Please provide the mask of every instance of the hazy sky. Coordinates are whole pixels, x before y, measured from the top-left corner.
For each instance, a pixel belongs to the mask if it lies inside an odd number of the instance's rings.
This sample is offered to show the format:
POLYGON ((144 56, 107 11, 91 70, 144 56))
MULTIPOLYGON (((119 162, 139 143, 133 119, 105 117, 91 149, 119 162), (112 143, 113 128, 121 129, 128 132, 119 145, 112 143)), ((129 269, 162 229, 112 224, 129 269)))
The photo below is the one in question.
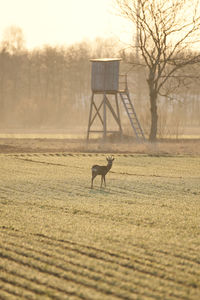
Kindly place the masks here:
POLYGON ((81 41, 84 39, 93 39, 97 36, 106 37, 114 35, 121 38, 122 41, 127 39, 126 27, 121 23, 119 18, 113 13, 113 0, 0 0, 0 40, 2 40, 3 33, 6 28, 14 25, 22 28, 25 37, 27 48, 34 48, 45 44, 58 45, 66 45, 81 41))

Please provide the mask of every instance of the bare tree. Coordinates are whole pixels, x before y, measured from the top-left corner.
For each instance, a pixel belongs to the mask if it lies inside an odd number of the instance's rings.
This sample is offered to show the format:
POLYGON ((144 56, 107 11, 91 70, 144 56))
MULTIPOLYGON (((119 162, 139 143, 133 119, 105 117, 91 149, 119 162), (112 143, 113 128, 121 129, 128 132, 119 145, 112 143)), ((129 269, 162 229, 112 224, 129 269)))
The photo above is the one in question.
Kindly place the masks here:
POLYGON ((25 48, 25 40, 23 32, 21 28, 16 26, 11 26, 6 28, 3 34, 3 38, 2 42, 3 48, 5 48, 10 54, 14 54, 22 52, 25 48))
MULTIPOLYGON (((131 21, 132 24, 136 25, 138 37, 136 46, 134 42, 130 47, 139 49, 139 56, 140 62, 131 62, 137 64, 139 63, 144 64, 147 69, 147 82, 149 91, 149 95, 151 115, 151 125, 149 137, 149 141, 155 141, 157 137, 157 127, 158 121, 157 104, 158 94, 164 94, 164 89, 168 80, 174 77, 174 83, 176 78, 176 72, 188 65, 194 64, 200 60, 200 54, 195 52, 187 51, 193 49, 199 40, 197 36, 200 26, 200 15, 199 0, 171 0, 167 1, 163 0, 115 0, 120 13, 122 16, 131 21)), ((176 87, 173 84, 173 89, 176 87)))

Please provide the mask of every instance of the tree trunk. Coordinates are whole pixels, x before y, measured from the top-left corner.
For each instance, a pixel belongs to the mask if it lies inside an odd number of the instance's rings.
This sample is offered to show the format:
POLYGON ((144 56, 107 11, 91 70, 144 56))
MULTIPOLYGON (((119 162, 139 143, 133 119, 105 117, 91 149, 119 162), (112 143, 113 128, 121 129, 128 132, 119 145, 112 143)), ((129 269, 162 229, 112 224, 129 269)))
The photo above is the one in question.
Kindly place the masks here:
POLYGON ((158 121, 157 106, 157 92, 155 90, 151 89, 150 90, 150 102, 151 120, 151 127, 150 131, 149 140, 151 142, 155 142, 157 138, 157 125, 158 121))

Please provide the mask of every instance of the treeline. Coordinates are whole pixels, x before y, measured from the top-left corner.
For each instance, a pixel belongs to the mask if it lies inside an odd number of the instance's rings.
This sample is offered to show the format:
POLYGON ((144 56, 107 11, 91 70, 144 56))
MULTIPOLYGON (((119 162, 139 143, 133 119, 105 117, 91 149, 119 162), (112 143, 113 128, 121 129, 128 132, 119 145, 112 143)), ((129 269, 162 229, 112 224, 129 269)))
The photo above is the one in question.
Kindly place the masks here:
MULTIPOLYGON (((90 102, 91 90, 90 84, 91 80, 91 71, 90 58, 107 57, 118 57, 124 55, 120 51, 116 41, 104 40, 98 39, 92 43, 84 42, 67 47, 57 47, 45 46, 40 49, 29 50, 25 49, 21 38, 17 37, 18 44, 15 39, 10 42, 4 40, 0 45, 0 129, 14 128, 33 129, 47 128, 52 129, 65 129, 75 127, 83 128, 84 131, 87 126, 88 114, 90 102)), ((179 87, 174 91, 173 98, 160 97, 159 105, 160 121, 159 126, 160 136, 167 133, 171 125, 179 126, 200 126, 200 101, 199 101, 200 89, 198 75, 200 72, 200 65, 196 65, 192 70, 186 70, 186 74, 190 74, 186 81, 181 83, 179 87)), ((129 88, 139 116, 143 126, 147 132, 150 118, 148 93, 145 76, 145 69, 134 65, 132 69, 129 73, 129 88)), ((121 62, 121 68, 122 72, 126 72, 130 69, 131 65, 121 62)), ((123 122, 126 122, 125 116, 123 122)))
POLYGON ((1 125, 14 126, 20 127, 23 126, 27 127, 42 126, 58 126, 67 125, 71 120, 72 113, 76 111, 79 112, 86 107, 89 94, 90 84, 90 65, 89 60, 91 56, 90 50, 85 43, 67 48, 46 46, 42 49, 38 49, 33 51, 22 51, 15 53, 8 53, 5 48, 0 51, 0 109, 1 125))
POLYGON ((43 127, 62 128, 66 128, 70 125, 82 125, 87 123, 86 115, 88 111, 91 91, 90 86, 90 66, 90 59, 94 57, 113 56, 115 46, 113 41, 97 39, 93 43, 85 42, 66 47, 59 47, 45 46, 41 49, 27 50, 24 45, 23 33, 20 28, 12 27, 6 31, 6 35, 0 46, 0 128, 39 128, 43 127))

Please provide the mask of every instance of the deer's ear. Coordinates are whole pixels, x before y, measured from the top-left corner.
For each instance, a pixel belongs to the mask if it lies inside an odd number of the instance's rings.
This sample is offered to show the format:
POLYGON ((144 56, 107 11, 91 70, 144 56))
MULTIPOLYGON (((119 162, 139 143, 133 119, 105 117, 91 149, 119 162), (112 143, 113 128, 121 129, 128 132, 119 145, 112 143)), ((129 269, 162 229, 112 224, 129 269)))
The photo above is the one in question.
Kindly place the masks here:
POLYGON ((115 158, 113 158, 112 160, 113 162, 115 158))

